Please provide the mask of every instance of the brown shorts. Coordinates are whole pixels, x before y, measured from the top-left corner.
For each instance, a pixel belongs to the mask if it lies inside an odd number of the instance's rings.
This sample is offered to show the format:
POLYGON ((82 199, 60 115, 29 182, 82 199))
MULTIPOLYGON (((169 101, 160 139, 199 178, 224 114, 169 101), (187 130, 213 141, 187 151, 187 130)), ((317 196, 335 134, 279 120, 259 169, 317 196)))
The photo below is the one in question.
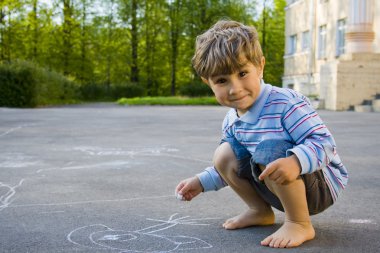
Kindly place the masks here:
MULTIPOLYGON (((261 172, 258 164, 266 165, 275 160, 286 156, 286 151, 292 147, 291 143, 281 140, 267 140, 262 142, 258 145, 254 154, 239 160, 238 161, 239 166, 238 171, 238 176, 249 180, 251 184, 259 195, 269 204, 279 210, 284 211, 284 209, 278 197, 270 191, 263 181, 257 180, 261 172)), ((306 197, 310 216, 311 215, 318 214, 326 209, 334 203, 328 186, 326 182, 322 171, 319 170, 311 174, 304 174, 300 176, 305 184, 306 192, 306 197)))

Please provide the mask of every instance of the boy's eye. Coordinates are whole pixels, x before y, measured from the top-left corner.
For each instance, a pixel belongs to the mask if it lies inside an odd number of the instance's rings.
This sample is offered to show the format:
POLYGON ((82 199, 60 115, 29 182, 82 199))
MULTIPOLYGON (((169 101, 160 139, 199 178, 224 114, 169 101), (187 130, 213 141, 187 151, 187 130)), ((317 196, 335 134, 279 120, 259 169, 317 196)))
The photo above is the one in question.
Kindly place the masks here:
POLYGON ((226 82, 226 79, 222 78, 218 79, 217 79, 216 83, 218 84, 222 84, 226 82))
POLYGON ((248 73, 244 71, 240 72, 239 75, 241 77, 243 77, 248 73))

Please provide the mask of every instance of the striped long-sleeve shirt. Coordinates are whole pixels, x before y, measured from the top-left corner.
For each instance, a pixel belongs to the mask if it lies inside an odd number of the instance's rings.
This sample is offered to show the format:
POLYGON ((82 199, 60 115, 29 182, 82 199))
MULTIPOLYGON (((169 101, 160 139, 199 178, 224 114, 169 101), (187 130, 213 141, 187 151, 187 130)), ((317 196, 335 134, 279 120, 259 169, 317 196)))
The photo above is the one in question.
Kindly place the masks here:
MULTIPOLYGON (((336 200, 340 193, 346 186, 348 178, 347 170, 341 161, 336 149, 336 145, 333 137, 317 113, 312 107, 306 97, 290 89, 278 88, 262 82, 260 94, 258 98, 248 111, 239 118, 235 109, 229 110, 224 120, 222 129, 223 133, 223 138, 233 137, 245 147, 251 154, 255 152, 256 146, 262 141, 268 139, 280 139, 289 141, 294 143, 294 147, 287 151, 287 156, 295 154, 299 160, 301 165, 301 174, 313 173, 318 170, 322 170, 334 201, 336 200)), ((212 190, 218 190, 226 185, 214 167, 209 167, 203 172, 197 175, 205 191, 212 190)))

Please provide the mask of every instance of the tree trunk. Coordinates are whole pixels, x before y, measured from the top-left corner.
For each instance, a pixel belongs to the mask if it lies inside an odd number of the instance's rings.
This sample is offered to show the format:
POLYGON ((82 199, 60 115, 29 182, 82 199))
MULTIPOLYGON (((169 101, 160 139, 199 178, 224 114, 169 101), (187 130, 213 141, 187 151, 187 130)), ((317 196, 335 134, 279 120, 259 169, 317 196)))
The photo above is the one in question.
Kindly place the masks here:
POLYGON ((83 83, 85 78, 84 77, 87 54, 86 49, 86 44, 87 40, 86 35, 86 15, 87 17, 86 8, 86 4, 87 6, 86 0, 82 0, 82 11, 81 38, 81 54, 80 58, 81 60, 80 65, 80 69, 79 78, 81 82, 82 83, 83 83))
POLYGON ((63 48, 62 53, 63 53, 62 57, 63 65, 63 71, 64 75, 68 75, 70 71, 69 70, 69 62, 71 55, 72 43, 71 39, 72 33, 71 35, 72 29, 72 10, 71 1, 69 0, 63 0, 64 7, 63 10, 64 17, 63 30, 63 48))
POLYGON ((261 45, 264 56, 266 55, 266 17, 267 19, 266 12, 266 1, 268 0, 264 0, 263 5, 263 16, 262 27, 263 25, 262 30, 262 41, 261 45))
POLYGON ((38 56, 37 53, 38 55, 37 49, 38 51, 38 32, 39 34, 38 27, 38 17, 37 13, 38 9, 38 0, 34 0, 33 3, 33 38, 32 55, 32 59, 36 61, 38 56))
POLYGON ((151 32, 150 27, 151 29, 151 24, 150 20, 151 18, 150 13, 151 15, 151 10, 150 5, 151 1, 147 0, 145 0, 145 40, 146 47, 145 51, 146 55, 145 57, 146 67, 146 73, 147 77, 146 81, 147 93, 150 96, 154 95, 153 94, 153 81, 152 74, 153 66, 151 61, 152 49, 151 36, 151 32))
POLYGON ((131 82, 138 82, 139 80, 138 57, 138 40, 137 19, 137 10, 138 6, 137 4, 137 0, 132 0, 132 14, 131 29, 131 33, 132 39, 131 37, 132 51, 132 57, 131 74, 130 78, 131 82))
POLYGON ((4 23, 5 15, 4 11, 1 7, 0 9, 0 62, 4 61, 5 59, 5 54, 4 49, 5 45, 4 40, 4 33, 5 21, 4 23))
POLYGON ((170 19, 171 51, 171 94, 173 97, 176 93, 176 75, 177 65, 178 49, 179 29, 180 31, 179 25, 180 27, 179 13, 181 6, 181 0, 175 0, 174 2, 169 5, 170 11, 170 19))

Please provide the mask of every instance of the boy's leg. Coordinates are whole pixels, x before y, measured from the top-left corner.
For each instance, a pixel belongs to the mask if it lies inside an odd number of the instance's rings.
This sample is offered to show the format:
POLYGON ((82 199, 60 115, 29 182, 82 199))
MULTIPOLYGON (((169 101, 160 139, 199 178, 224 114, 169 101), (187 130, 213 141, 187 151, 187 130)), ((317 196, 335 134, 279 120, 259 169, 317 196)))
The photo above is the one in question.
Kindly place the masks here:
MULTIPOLYGON (((306 194, 305 184, 301 176, 294 181, 288 184, 284 185, 277 184, 267 177, 264 182, 266 186, 280 201, 285 214, 285 221, 282 227, 277 231, 263 240, 260 244, 267 246, 279 248, 288 247, 294 247, 300 245, 305 241, 313 239, 315 235, 315 232, 310 220, 309 211, 306 194)), ((259 166, 261 171, 265 169, 265 165, 275 160, 286 156, 286 150, 291 149, 294 145, 286 141, 276 140, 267 140, 260 143, 257 147, 252 159, 254 164, 260 164, 259 166)), ((253 171, 253 175, 257 182, 258 173, 260 172, 253 171)))
MULTIPOLYGON (((285 185, 279 185, 269 179, 265 179, 265 183, 272 192, 280 199, 285 211, 285 221, 281 228, 277 231, 263 240, 260 244, 267 246, 278 248, 291 247, 295 247, 306 241, 314 238, 315 232, 310 219, 306 196, 305 184, 300 177, 292 183, 285 185)), ((265 167, 261 167, 263 170, 265 167)))
POLYGON ((214 156, 214 166, 222 177, 228 184, 241 198, 244 202, 248 205, 249 209, 243 213, 235 217, 228 219, 223 225, 224 228, 229 229, 234 229, 257 225, 270 225, 274 223, 274 214, 269 204, 264 201, 256 192, 248 180, 237 176, 239 163, 229 143, 224 141, 217 149, 214 156))

